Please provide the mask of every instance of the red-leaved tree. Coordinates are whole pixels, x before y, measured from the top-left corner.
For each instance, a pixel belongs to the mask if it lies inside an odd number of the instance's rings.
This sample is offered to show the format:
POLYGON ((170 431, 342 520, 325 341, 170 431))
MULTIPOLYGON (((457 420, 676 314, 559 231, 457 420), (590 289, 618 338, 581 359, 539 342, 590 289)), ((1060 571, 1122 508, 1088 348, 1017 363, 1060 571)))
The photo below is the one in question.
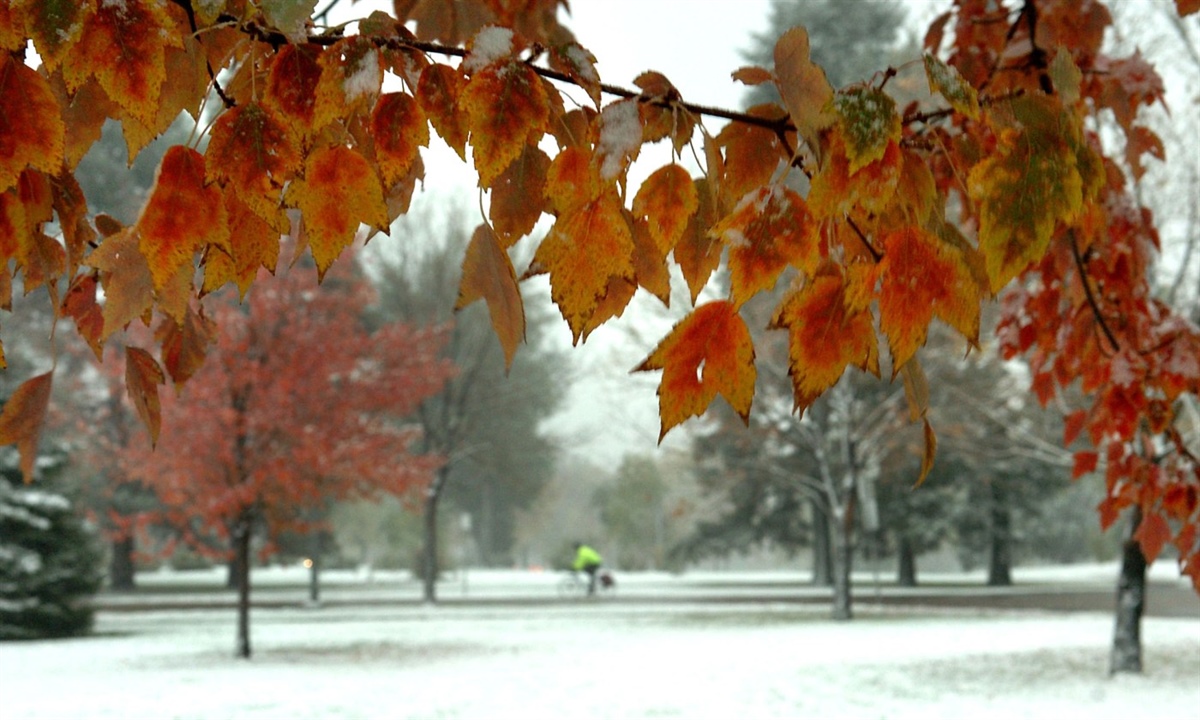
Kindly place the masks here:
MULTIPOLYGON (((232 558, 239 592, 238 655, 249 657, 248 607, 252 536, 263 533, 269 541, 285 531, 316 531, 328 503, 335 500, 404 492, 429 481, 442 458, 414 453, 410 445, 421 436, 419 428, 406 421, 422 400, 434 394, 453 373, 453 365, 439 356, 445 330, 391 324, 369 334, 362 321, 372 296, 367 282, 351 273, 355 265, 348 262, 329 274, 318 291, 315 271, 299 265, 278 277, 260 279, 243 304, 231 292, 207 304, 212 314, 189 309, 181 331, 168 324, 167 354, 197 371, 179 391, 162 396, 162 432, 155 450, 143 437, 118 449, 124 476, 136 478, 153 490, 162 508, 151 513, 154 522, 172 527, 192 548, 232 558), (206 353, 203 366, 192 364, 206 353)), ((162 381, 135 348, 125 358, 132 387, 162 381)))

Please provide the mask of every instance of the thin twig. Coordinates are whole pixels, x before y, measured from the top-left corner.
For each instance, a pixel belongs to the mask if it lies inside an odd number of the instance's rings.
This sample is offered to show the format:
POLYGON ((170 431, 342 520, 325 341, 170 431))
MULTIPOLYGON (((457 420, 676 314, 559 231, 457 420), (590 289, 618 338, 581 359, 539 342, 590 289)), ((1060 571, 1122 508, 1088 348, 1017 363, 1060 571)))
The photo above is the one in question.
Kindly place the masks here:
POLYGON ((1115 352, 1120 352, 1121 348, 1103 316, 1092 290, 1083 258, 1080 252, 1074 231, 1069 231, 1069 235, 1073 257, 1080 275, 1080 282, 1084 289, 1085 295, 1099 326, 1115 352))

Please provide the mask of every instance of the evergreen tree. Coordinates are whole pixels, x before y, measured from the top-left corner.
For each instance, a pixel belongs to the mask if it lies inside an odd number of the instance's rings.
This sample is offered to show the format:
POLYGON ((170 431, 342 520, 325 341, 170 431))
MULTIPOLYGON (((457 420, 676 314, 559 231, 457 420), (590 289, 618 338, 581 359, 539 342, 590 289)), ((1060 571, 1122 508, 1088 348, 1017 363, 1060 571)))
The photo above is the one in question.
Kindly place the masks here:
POLYGON ((31 486, 24 486, 17 464, 17 453, 13 447, 0 448, 0 640, 68 637, 84 634, 91 629, 93 617, 90 599, 100 588, 102 581, 102 555, 94 536, 73 512, 70 500, 44 480, 62 466, 62 457, 42 461, 39 466, 43 479, 31 486))

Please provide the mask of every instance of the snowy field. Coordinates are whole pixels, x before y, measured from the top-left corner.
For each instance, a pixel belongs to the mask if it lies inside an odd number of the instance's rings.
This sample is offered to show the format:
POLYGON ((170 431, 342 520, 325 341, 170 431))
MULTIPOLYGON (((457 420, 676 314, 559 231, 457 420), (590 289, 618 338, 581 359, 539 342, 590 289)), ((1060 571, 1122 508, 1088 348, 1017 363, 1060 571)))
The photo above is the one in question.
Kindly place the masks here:
MULTIPOLYGON (((855 621, 843 625, 827 620, 828 608, 772 600, 749 602, 732 597, 727 602, 637 601, 637 588, 669 587, 670 578, 644 579, 628 576, 617 601, 541 602, 426 607, 416 604, 357 607, 255 609, 252 617, 253 661, 233 660, 234 614, 226 609, 100 612, 96 637, 67 641, 0 644, 0 718, 104 719, 597 718, 1070 718, 1200 718, 1200 619, 1148 618, 1143 624, 1147 672, 1143 677, 1106 677, 1111 614, 935 610, 930 608, 887 608, 860 600, 855 621)), ((498 587, 544 587, 551 576, 476 572, 467 588, 484 599, 498 587)))

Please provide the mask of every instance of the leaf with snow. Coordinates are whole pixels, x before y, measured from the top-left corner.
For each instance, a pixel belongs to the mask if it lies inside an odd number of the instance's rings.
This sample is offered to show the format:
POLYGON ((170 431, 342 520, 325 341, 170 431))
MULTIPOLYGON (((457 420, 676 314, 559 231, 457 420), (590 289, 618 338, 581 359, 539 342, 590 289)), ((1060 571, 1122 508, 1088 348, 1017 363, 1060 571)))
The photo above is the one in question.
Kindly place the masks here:
POLYGON ((516 59, 504 63, 488 65, 474 74, 463 89, 458 102, 469 120, 471 148, 480 186, 486 188, 521 154, 526 143, 536 145, 548 127, 548 100, 542 80, 532 68, 516 59))

